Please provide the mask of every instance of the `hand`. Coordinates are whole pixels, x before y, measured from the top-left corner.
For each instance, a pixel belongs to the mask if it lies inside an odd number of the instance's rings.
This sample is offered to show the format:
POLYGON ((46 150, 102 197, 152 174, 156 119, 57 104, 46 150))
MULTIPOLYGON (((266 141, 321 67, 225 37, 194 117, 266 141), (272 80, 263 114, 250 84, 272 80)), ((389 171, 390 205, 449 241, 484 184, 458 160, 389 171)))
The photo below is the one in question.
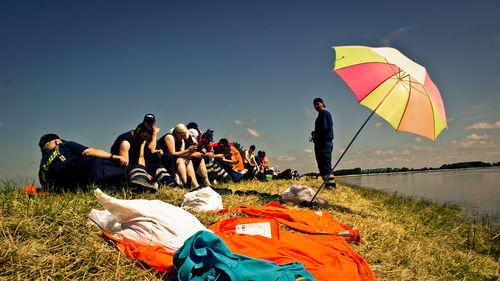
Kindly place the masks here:
POLYGON ((154 129, 154 133, 157 134, 160 132, 160 128, 156 127, 152 128, 154 129))
POLYGON ((190 146, 189 146, 188 150, 189 150, 191 154, 193 152, 196 151, 196 147, 197 148, 195 144, 194 144, 190 146))
POLYGON ((158 154, 163 155, 163 150, 159 149, 161 150, 155 150, 154 154, 155 153, 160 153, 158 154))
POLYGON ((118 159, 120 163, 120 165, 126 167, 124 166, 128 166, 128 161, 127 157, 126 157, 119 155, 115 155, 113 159, 118 159))

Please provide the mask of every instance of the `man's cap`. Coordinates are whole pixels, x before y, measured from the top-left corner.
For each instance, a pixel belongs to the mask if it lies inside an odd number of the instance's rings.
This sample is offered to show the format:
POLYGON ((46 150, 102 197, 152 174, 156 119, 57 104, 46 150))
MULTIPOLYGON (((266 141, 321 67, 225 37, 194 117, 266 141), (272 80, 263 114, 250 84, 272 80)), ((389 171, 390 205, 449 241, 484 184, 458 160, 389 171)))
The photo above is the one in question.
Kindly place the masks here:
POLYGON ((212 131, 207 130, 204 134, 203 132, 202 138, 204 137, 208 137, 209 139, 209 140, 213 142, 213 135, 212 131))
POLYGON ((191 139, 191 141, 195 144, 197 144, 197 139, 199 135, 199 133, 196 129, 192 128, 190 129, 189 129, 187 134, 187 138, 191 139))
POLYGON ((150 120, 153 122, 156 122, 155 117, 153 114, 149 113, 144 116, 144 120, 143 120, 144 122, 150 120))
POLYGON ((52 133, 48 134, 46 134, 41 137, 39 143, 39 147, 42 148, 43 148, 44 145, 49 142, 56 139, 60 139, 61 138, 57 135, 52 133))
POLYGON ((198 124, 194 122, 190 122, 185 126, 189 129, 194 129, 192 128, 197 129, 198 129, 198 124))
POLYGON ((324 103, 322 98, 317 97, 317 99, 316 97, 313 101, 313 104, 317 103, 315 102, 319 102, 323 103, 323 105, 327 106, 324 104, 326 103, 324 103))

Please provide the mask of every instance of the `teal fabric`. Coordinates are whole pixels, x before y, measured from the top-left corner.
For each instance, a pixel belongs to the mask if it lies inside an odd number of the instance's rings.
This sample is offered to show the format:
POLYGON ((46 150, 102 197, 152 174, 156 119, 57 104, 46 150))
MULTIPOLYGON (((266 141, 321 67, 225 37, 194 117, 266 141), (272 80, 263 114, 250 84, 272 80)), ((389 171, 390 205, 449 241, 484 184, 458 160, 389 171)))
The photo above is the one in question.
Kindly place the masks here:
POLYGON ((179 281, 209 281, 222 280, 241 281, 245 280, 266 281, 295 281, 297 276, 304 277, 299 280, 316 280, 301 264, 297 262, 278 265, 271 261, 256 259, 241 255, 231 253, 223 241, 218 237, 212 233, 207 231, 199 231, 187 240, 185 242, 183 247, 176 251, 173 262, 178 272, 177 276, 179 281))

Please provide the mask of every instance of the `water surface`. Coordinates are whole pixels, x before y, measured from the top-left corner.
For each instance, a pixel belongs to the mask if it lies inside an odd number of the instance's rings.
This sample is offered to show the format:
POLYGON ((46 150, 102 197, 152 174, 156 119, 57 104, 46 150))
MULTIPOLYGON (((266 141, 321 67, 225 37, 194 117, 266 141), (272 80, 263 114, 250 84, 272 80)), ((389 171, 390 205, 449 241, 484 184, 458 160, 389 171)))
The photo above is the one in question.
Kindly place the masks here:
POLYGON ((408 173, 388 174, 377 174, 343 177, 337 177, 338 181, 359 186, 381 190, 392 193, 396 192, 401 195, 410 196, 414 198, 423 198, 432 200, 438 202, 452 203, 464 208, 469 214, 482 216, 487 214, 492 220, 493 224, 500 225, 500 167, 493 167, 491 168, 464 169, 408 173))

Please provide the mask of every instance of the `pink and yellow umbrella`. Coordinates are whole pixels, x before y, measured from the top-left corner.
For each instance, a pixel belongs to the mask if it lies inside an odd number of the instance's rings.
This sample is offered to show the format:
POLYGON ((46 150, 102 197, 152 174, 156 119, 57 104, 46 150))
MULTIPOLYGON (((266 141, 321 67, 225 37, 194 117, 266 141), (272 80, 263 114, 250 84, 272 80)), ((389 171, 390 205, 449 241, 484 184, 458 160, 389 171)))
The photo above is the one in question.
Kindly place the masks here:
POLYGON ((369 108, 389 123, 397 131, 405 131, 426 137, 434 141, 441 131, 447 127, 446 115, 440 92, 429 76, 425 68, 411 60, 396 49, 386 47, 376 48, 360 46, 344 46, 340 47, 334 47, 336 58, 333 71, 339 75, 354 93, 359 103, 369 108))
MULTIPOLYGON (((376 48, 361 46, 343 46, 334 48, 336 60, 333 71, 340 76, 356 96, 358 103, 370 108, 372 112, 355 135, 341 155, 334 166, 334 170, 359 133, 373 115, 375 113, 387 121, 397 131, 405 131, 426 137, 434 141, 441 131, 447 128, 446 114, 439 90, 430 78, 425 68, 411 60, 394 48, 382 47, 376 48)), ((310 201, 312 203, 323 186, 324 182, 310 201)))

